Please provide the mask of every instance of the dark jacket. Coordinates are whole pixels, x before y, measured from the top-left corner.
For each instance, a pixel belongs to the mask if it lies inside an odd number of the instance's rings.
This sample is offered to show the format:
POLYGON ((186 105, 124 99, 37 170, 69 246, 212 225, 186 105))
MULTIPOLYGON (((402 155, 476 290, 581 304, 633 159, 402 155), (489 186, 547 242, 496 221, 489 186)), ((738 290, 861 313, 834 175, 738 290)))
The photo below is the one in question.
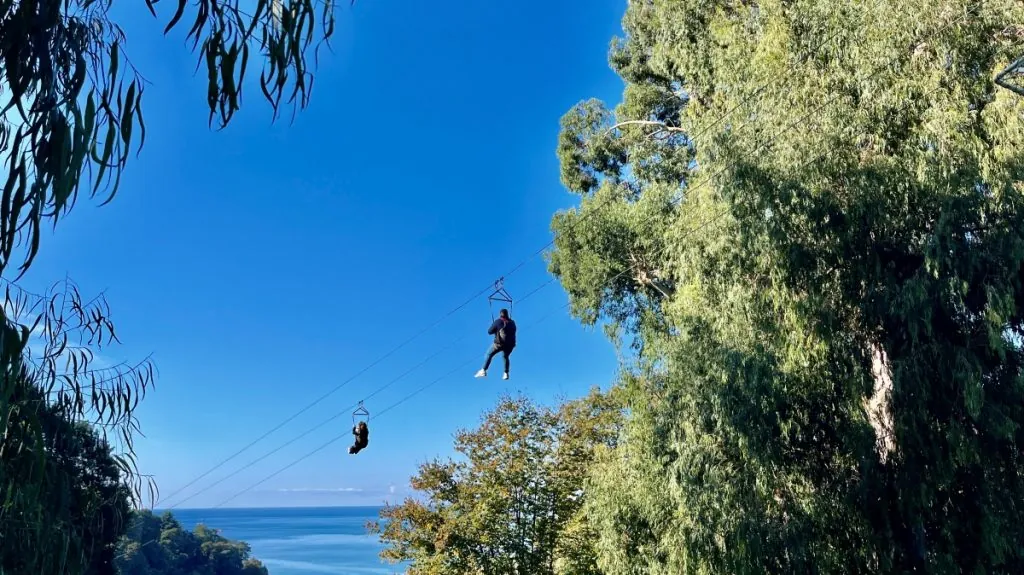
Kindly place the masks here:
POLYGON ((363 428, 363 432, 361 434, 358 425, 353 427, 352 433, 355 437, 355 442, 356 446, 361 447, 366 447, 368 444, 368 426, 363 428))
POLYGON ((500 347, 511 348, 516 345, 516 325, 514 320, 498 318, 492 324, 488 330, 488 334, 494 335, 494 343, 500 347), (504 327, 505 340, 501 340, 500 335, 500 331, 504 327))

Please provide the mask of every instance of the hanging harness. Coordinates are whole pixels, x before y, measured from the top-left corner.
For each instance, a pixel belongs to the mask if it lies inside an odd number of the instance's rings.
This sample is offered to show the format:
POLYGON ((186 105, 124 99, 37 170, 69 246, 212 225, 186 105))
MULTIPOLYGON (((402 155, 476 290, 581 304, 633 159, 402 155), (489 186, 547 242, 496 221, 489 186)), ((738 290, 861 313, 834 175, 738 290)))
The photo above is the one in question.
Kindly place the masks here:
POLYGON ((1024 86, 1021 82, 1024 76, 1024 55, 1013 62, 997 75, 994 80, 996 84, 1015 93, 1020 96, 1024 97, 1024 86))
POLYGON ((495 301, 507 303, 510 311, 511 311, 513 303, 512 297, 503 287, 504 278, 502 277, 494 282, 495 289, 488 297, 488 302, 492 320, 496 319, 493 307, 495 301))
POLYGON ((363 401, 359 401, 358 408, 354 411, 352 415, 353 419, 353 424, 356 425, 360 422, 359 416, 363 417, 362 421, 366 422, 368 425, 369 417, 369 413, 363 405, 363 401))

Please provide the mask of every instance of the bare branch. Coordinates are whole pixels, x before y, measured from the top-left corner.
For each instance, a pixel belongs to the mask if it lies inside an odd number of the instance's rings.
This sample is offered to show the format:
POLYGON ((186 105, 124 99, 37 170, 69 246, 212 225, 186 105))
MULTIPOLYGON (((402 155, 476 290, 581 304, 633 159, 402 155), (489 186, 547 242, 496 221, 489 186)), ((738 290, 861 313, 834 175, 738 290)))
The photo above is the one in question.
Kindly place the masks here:
POLYGON ((655 133, 667 131, 670 132, 684 133, 687 131, 682 128, 668 125, 665 122, 649 120, 629 120, 627 121, 619 122, 608 129, 605 133, 606 135, 622 127, 631 125, 648 126, 655 126, 660 129, 655 133))

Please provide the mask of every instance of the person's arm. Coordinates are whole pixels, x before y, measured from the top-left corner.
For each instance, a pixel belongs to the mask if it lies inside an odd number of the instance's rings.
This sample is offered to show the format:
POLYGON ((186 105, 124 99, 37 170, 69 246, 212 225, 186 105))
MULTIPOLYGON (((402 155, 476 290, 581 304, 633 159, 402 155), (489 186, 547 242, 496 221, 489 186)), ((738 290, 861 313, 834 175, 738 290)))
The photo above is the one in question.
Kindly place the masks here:
POLYGON ((501 321, 499 320, 495 320, 491 325, 487 332, 490 336, 496 334, 499 329, 499 328, 501 321))

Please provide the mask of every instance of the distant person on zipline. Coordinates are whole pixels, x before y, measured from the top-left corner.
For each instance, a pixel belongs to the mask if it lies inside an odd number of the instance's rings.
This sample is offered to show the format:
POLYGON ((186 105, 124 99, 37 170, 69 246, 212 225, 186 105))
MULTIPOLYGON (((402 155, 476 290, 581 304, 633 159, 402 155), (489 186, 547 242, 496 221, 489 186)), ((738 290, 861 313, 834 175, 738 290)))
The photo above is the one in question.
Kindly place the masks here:
POLYGON ((494 336, 494 340, 488 352, 482 369, 478 371, 475 377, 486 377, 487 371, 494 356, 501 352, 504 359, 504 367, 503 380, 509 379, 510 361, 509 357, 516 345, 516 323, 510 319, 508 310, 503 308, 499 313, 499 318, 492 323, 487 333, 494 336))
POLYGON ((355 426, 354 426, 352 431, 355 440, 353 445, 349 449, 349 454, 356 454, 367 447, 368 443, 368 427, 365 421, 361 421, 355 426))

